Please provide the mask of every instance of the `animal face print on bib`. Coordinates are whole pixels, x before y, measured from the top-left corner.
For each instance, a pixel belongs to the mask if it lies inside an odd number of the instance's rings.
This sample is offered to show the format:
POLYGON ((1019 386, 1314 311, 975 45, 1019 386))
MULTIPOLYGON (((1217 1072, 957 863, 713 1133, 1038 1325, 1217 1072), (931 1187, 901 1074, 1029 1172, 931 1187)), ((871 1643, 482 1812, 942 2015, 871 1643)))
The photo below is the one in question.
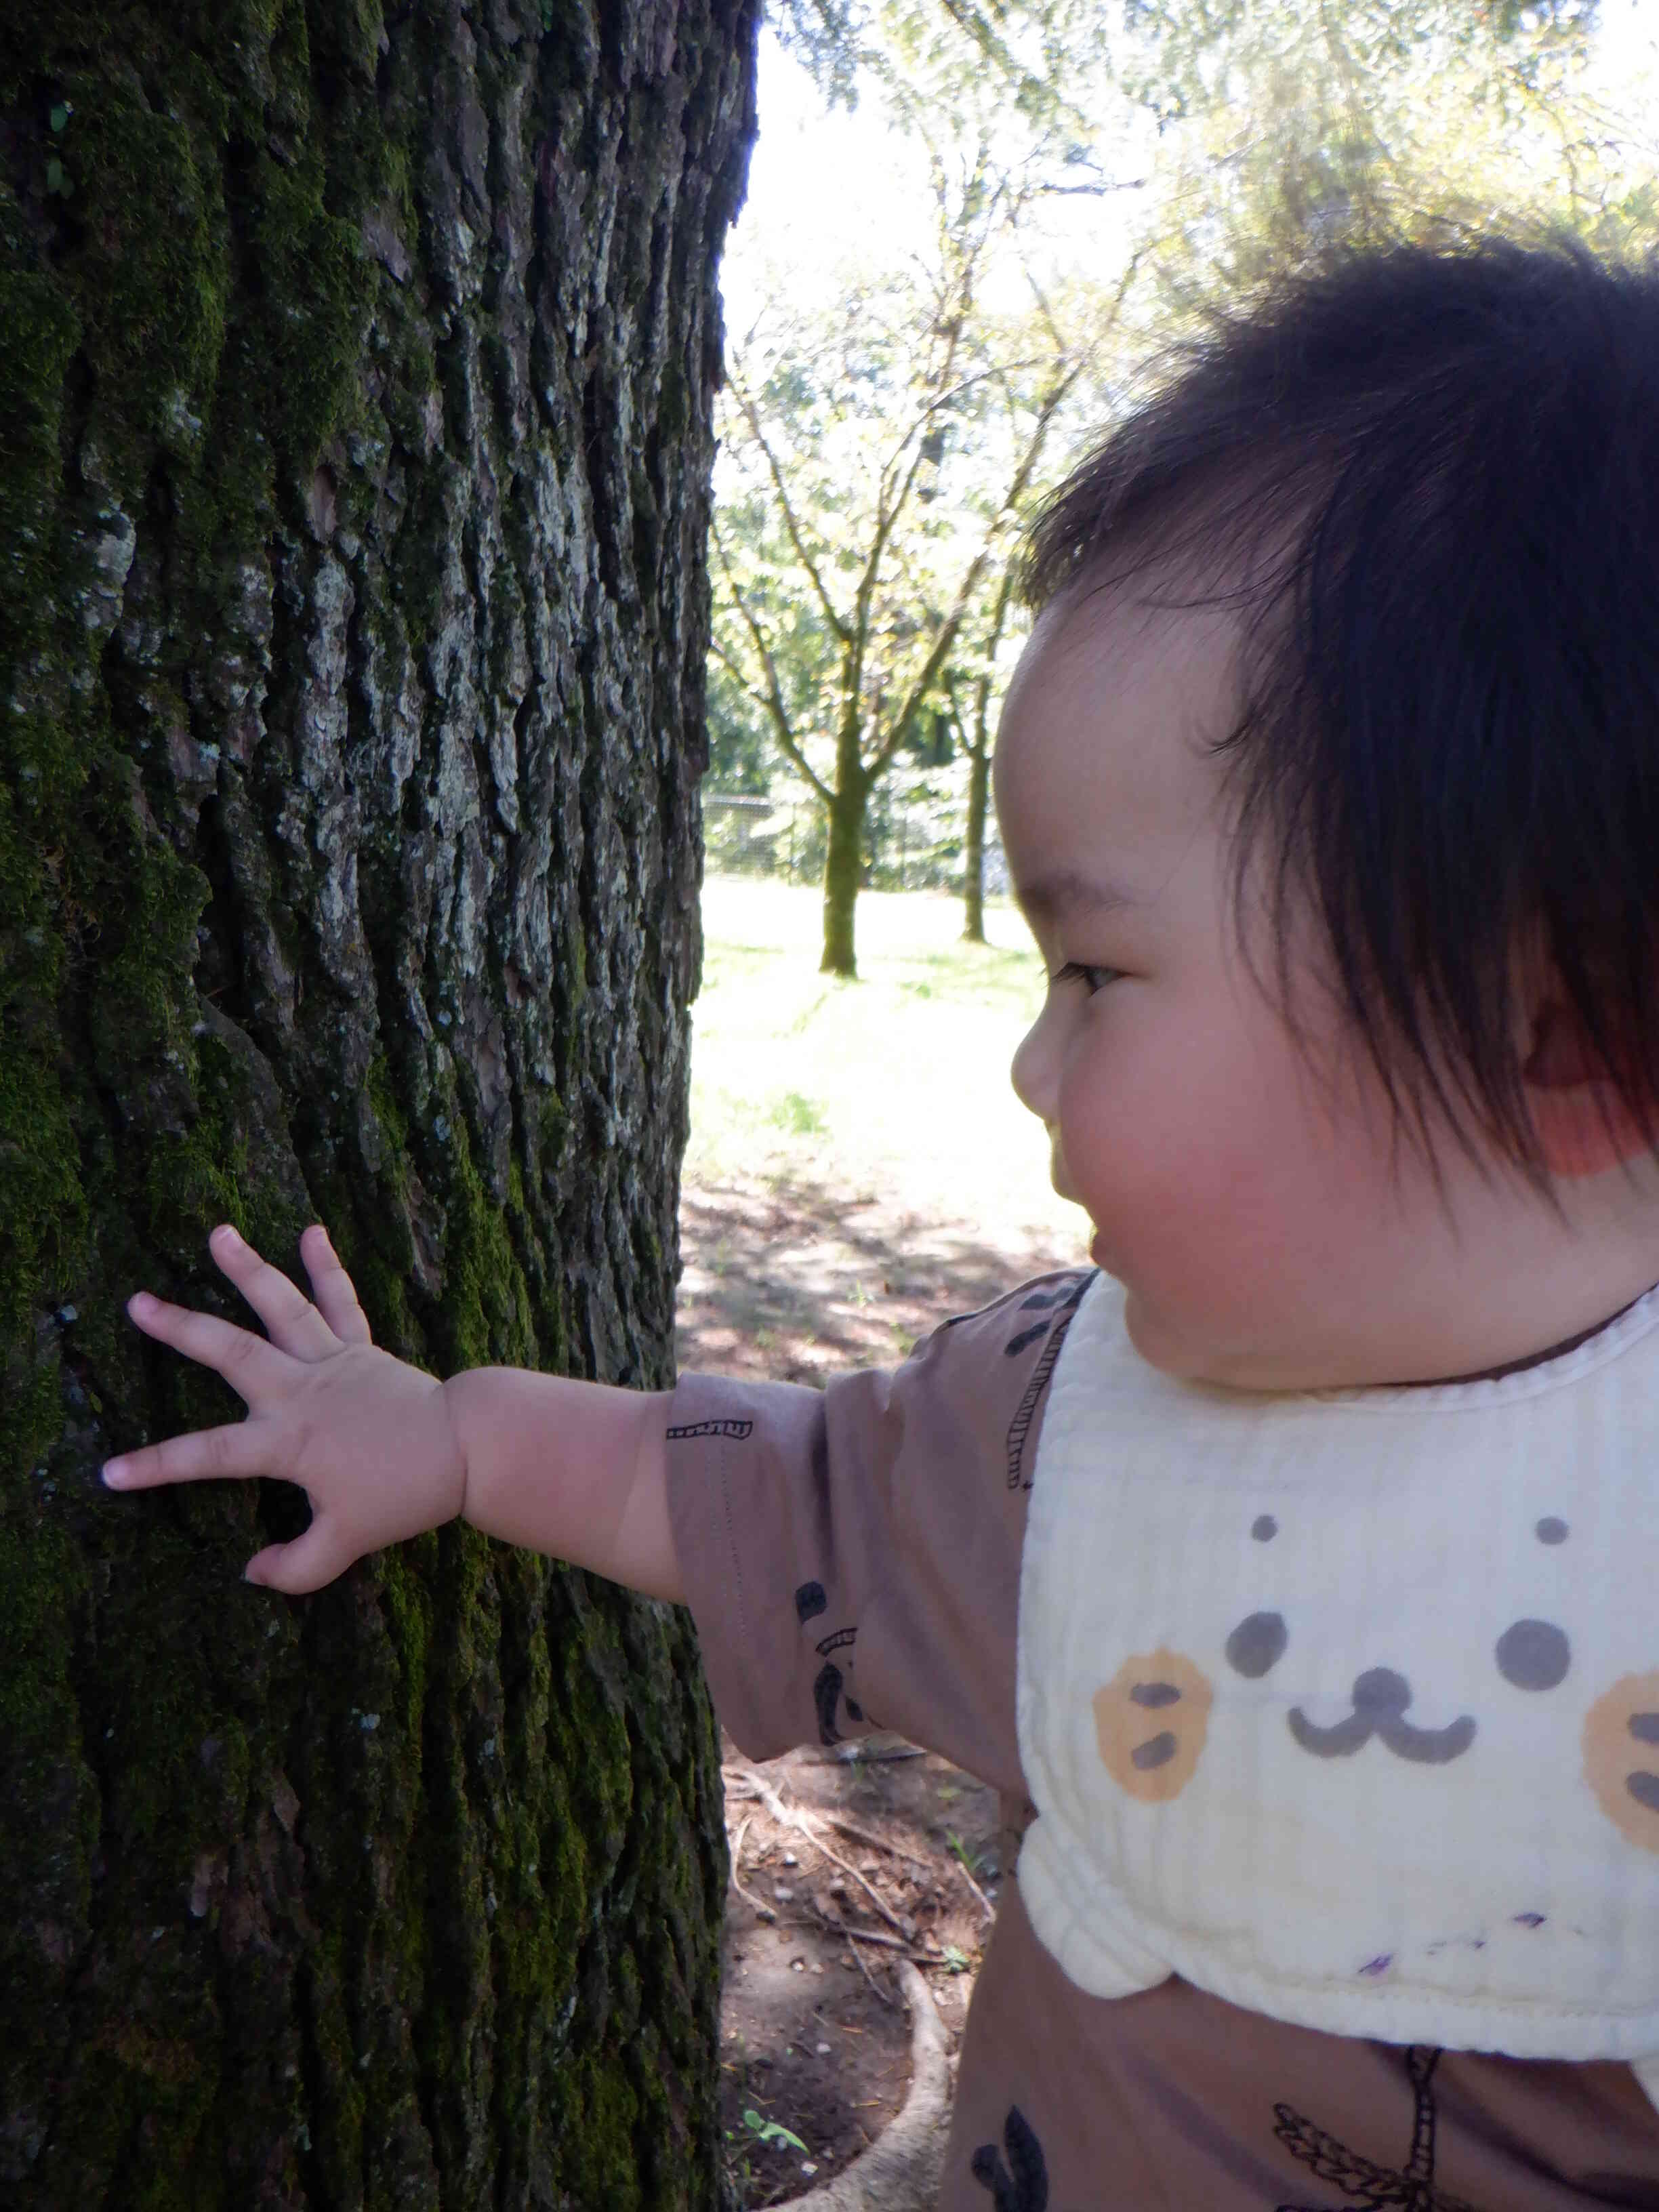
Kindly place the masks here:
POLYGON ((1639 2058, 1659 2050, 1659 1293, 1605 1333, 1627 1359, 1598 1384, 1595 1347, 1491 1384, 1345 1394, 1250 1394, 1179 1382, 1147 1367, 1126 1338, 1118 1286, 1097 1277, 1079 1306, 1049 1387, 1022 1566, 1017 1705, 1022 1759, 1037 1815, 1023 1844, 1019 1880, 1034 1928, 1073 1979, 1097 1996, 1127 1995, 1176 1972, 1227 2000, 1333 2032, 1533 2057, 1639 2058))
MULTIPOLYGON (((1127 1658, 1093 1699, 1102 1764, 1122 1790, 1142 1803, 1163 1803, 1178 1796, 1193 1777, 1204 1748, 1214 1694, 1200 1666, 1183 1652, 1164 1649, 1127 1658)), ((1659 1670, 1621 1678, 1590 1705, 1583 1726, 1583 1773, 1603 1812, 1637 1847, 1659 1852, 1659 1670)), ((1311 1757, 1328 1759, 1354 1758, 1373 1741, 1401 1760, 1447 1765, 1472 1750, 1480 1724, 1473 1711, 1458 1711, 1439 1725, 1424 1725, 1407 1717, 1417 1700, 1411 1680, 1392 1667, 1377 1665, 1355 1674, 1348 1692, 1348 1710, 1327 1724, 1316 1722, 1301 1702, 1285 1708, 1284 1723, 1293 1743, 1311 1757)), ((1565 1631, 1551 1620, 1524 1617, 1513 1620, 1492 1644, 1494 1674, 1518 1689, 1541 1693, 1560 1688, 1571 1671, 1571 1644, 1565 1631)), ((1261 1680, 1285 1657, 1291 1639, 1285 1615, 1277 1610, 1255 1609, 1239 1619, 1221 1646, 1229 1668, 1248 1680, 1261 1680)), ((1559 1516, 1546 1516, 1536 1524, 1545 1543, 1562 1543, 1568 1531, 1559 1516)), ((1251 1525, 1255 1541, 1269 1541, 1279 1531, 1275 1517, 1263 1513, 1251 1525)))
POLYGON ((1623 1676, 1590 1707, 1583 1729, 1584 1772, 1605 1813, 1632 1842, 1644 1849, 1659 1853, 1659 1669, 1644 1674, 1623 1676))
POLYGON ((1163 1802, 1177 1796, 1194 1773, 1204 1744, 1212 1695, 1209 1683, 1193 1663, 1179 1653, 1163 1649, 1127 1660, 1112 1682, 1096 1693, 1094 1707, 1101 1760, 1128 1795, 1147 1803, 1163 1802))

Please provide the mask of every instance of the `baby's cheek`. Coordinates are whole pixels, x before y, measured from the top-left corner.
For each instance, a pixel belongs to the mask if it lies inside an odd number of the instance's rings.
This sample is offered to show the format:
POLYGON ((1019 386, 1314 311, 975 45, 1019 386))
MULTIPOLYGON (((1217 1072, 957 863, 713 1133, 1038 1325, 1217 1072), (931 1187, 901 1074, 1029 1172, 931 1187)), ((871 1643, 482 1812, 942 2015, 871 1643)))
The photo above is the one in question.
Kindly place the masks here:
POLYGON ((1100 1756, 1112 1778, 1130 1796, 1146 1803, 1164 1803, 1176 1797, 1191 1778, 1205 1742, 1212 1692, 1207 1679, 1186 1656, 1162 1647, 1148 1654, 1131 1656, 1109 1683, 1094 1693, 1093 1708, 1100 1756))
POLYGON ((1659 1669, 1648 1674, 1622 1677, 1589 1710, 1583 1736, 1585 1775, 1602 1808, 1620 1832, 1638 1846, 1659 1854, 1659 1669))

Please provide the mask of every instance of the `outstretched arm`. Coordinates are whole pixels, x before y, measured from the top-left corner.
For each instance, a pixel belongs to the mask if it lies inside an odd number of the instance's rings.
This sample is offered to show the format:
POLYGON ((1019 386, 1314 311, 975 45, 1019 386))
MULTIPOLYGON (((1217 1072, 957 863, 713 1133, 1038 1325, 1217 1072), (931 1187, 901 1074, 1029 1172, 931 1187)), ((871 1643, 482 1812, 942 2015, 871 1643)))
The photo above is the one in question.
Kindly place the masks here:
POLYGON ((220 1374, 246 1401, 246 1419, 127 1453, 106 1464, 104 1479, 112 1489, 144 1489, 182 1480, 265 1475, 293 1481, 308 1492, 313 1519, 301 1538, 259 1552, 245 1570, 249 1579, 295 1595, 320 1588, 366 1553, 462 1516, 487 1533, 553 1554, 653 1595, 679 1601, 681 1583, 668 1520, 662 1415, 670 1394, 645 1394, 506 1369, 472 1370, 445 1383, 374 1347, 353 1286, 321 1227, 308 1228, 301 1243, 314 1304, 225 1224, 210 1239, 213 1258, 265 1325, 267 1338, 140 1292, 127 1309, 143 1332, 220 1374))

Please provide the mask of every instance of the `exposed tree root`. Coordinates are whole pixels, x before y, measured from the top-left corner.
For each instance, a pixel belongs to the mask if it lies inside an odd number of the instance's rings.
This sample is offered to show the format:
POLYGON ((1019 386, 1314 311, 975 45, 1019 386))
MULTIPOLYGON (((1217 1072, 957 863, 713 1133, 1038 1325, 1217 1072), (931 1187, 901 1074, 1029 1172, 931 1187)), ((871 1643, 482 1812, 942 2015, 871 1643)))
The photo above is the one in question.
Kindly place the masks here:
POLYGON ((902 2109, 875 2143, 840 2173, 782 2209, 782 2212, 934 2212, 942 2183, 951 2098, 948 2038, 923 1977, 908 1960, 899 1960, 896 1968, 911 2017, 912 2083, 902 2109))

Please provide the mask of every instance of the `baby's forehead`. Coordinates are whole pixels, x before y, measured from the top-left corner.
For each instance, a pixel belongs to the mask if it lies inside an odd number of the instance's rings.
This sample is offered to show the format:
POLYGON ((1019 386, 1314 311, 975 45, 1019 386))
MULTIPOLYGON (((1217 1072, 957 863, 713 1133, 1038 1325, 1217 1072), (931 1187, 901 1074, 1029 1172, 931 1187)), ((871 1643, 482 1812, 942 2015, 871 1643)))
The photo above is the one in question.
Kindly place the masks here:
POLYGON ((1158 735, 1214 743, 1232 726, 1242 695, 1239 664, 1243 630, 1237 610, 1219 605, 1178 605, 1155 592, 1151 579, 1117 587, 1080 588, 1042 609, 1006 695, 998 752, 1021 747, 1057 715, 1081 724, 1105 742, 1119 731, 1134 730, 1144 742, 1158 735))
POLYGON ((1154 884, 1168 872, 1164 846, 1181 847, 1219 805, 1223 777, 1210 753, 1237 722, 1238 623, 1226 609, 1154 606, 1118 592, 1054 603, 1040 616, 1006 696, 995 752, 995 789, 1006 843, 1017 875, 1044 875, 1073 847, 1122 880, 1141 872, 1154 884))

